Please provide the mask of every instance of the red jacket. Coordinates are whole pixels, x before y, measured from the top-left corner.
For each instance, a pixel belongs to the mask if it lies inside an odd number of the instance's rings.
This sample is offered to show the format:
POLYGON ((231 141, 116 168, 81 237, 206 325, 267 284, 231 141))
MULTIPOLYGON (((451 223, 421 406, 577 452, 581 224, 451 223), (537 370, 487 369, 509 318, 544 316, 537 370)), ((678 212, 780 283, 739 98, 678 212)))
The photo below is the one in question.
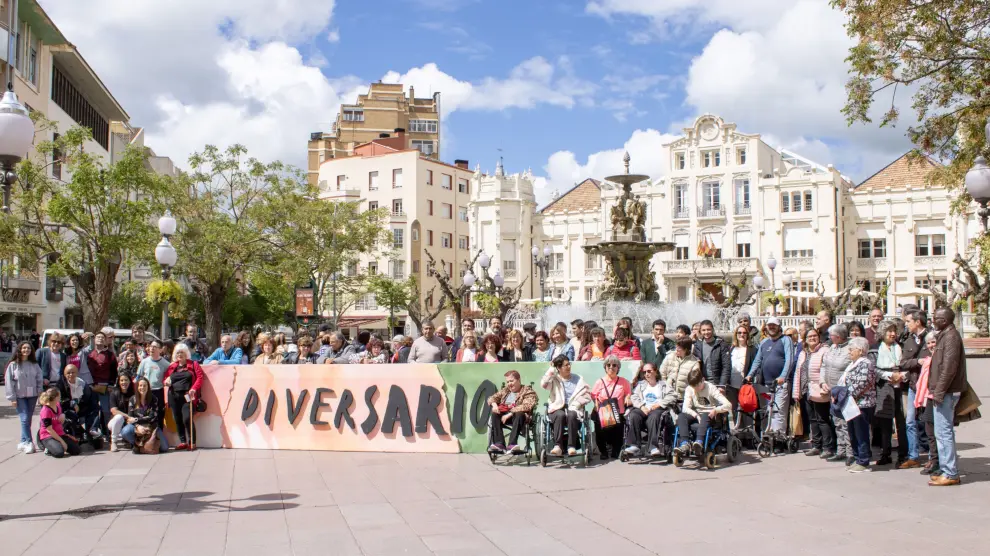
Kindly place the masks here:
MULTIPOLYGON (((186 360, 186 365, 193 374, 193 380, 191 390, 195 390, 195 394, 191 396, 193 400, 198 399, 203 380, 203 372, 202 368, 198 362, 190 360, 186 360)), ((163 380, 168 378, 177 370, 179 365, 178 362, 172 362, 166 370, 163 380)))
POLYGON ((115 385, 117 381, 118 362, 115 354, 109 348, 102 351, 94 349, 89 352, 87 358, 87 365, 95 384, 115 385))
POLYGON ((613 343, 606 352, 606 357, 614 355, 621 360, 634 360, 638 361, 641 359, 639 350, 634 342, 630 340, 627 340, 624 346, 618 346, 617 343, 613 343))

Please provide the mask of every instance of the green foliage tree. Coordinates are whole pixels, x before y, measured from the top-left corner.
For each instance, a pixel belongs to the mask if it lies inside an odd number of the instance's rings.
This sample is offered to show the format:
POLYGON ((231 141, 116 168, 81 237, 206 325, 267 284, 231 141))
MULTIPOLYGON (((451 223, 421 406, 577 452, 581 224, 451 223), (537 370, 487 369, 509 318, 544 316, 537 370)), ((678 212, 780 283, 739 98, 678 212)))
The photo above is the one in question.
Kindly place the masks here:
POLYGON ((398 309, 406 309, 419 299, 418 289, 415 278, 411 277, 405 280, 397 280, 385 275, 375 275, 368 278, 368 291, 374 294, 378 307, 387 307, 389 311, 389 326, 390 330, 396 326, 395 312, 398 309))
POLYGON ((135 323, 140 323, 146 326, 155 321, 156 313, 155 306, 147 302, 144 284, 140 282, 122 282, 114 293, 111 299, 109 314, 109 319, 116 322, 122 328, 131 328, 135 323))
MULTIPOLYGON (((84 149, 84 144, 92 137, 88 129, 74 127, 63 132, 57 139, 36 141, 36 156, 21 162, 18 168, 19 179, 12 192, 11 213, 0 216, 0 256, 17 258, 22 269, 34 273, 41 262, 46 260, 48 276, 69 279, 79 296, 85 330, 95 331, 108 324, 113 296, 118 286, 117 278, 121 268, 148 262, 159 238, 153 221, 162 211, 160 202, 168 188, 167 180, 149 170, 146 150, 128 147, 113 164, 84 149), (50 177, 54 165, 61 171, 61 179, 50 177)), ((35 112, 36 137, 51 137, 57 126, 35 112)))

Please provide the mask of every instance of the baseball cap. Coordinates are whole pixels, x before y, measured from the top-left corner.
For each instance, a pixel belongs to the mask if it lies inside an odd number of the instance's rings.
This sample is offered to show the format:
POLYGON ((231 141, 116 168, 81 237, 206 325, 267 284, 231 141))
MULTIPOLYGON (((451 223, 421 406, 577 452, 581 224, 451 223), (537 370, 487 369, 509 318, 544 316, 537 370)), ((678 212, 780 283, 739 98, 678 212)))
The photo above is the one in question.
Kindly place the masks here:
POLYGON ((775 317, 772 317, 767 320, 766 324, 769 325, 775 325, 780 326, 781 324, 779 319, 775 317))

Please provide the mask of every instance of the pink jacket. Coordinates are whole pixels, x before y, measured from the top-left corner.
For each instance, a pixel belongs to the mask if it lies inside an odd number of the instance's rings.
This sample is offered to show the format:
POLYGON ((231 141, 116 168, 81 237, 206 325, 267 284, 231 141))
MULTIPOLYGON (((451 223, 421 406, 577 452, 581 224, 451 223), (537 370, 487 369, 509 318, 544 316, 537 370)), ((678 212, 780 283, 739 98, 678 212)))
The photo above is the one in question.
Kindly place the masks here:
POLYGON ((622 377, 617 377, 616 381, 609 381, 607 376, 597 380, 592 390, 592 399, 597 402, 603 402, 610 398, 617 398, 620 413, 625 413, 626 399, 631 396, 632 390, 631 386, 628 380, 622 377))

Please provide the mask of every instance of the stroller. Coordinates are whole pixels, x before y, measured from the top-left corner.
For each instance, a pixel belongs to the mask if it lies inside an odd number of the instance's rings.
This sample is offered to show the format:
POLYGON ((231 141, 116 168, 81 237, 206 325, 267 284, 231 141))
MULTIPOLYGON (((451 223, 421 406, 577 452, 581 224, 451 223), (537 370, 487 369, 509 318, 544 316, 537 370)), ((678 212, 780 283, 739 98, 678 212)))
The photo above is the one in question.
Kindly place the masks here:
MULTIPOLYGON (((773 417, 782 410, 776 400, 776 392, 778 388, 783 387, 772 381, 769 387, 761 385, 755 387, 761 400, 766 402, 763 418, 761 425, 763 429, 757 447, 758 455, 763 458, 770 457, 776 453, 777 444, 783 444, 789 454, 798 452, 799 440, 789 434, 789 429, 786 425, 787 414, 785 417, 785 432, 781 433, 772 430, 773 417)), ((758 427, 754 421, 754 428, 758 427)))

